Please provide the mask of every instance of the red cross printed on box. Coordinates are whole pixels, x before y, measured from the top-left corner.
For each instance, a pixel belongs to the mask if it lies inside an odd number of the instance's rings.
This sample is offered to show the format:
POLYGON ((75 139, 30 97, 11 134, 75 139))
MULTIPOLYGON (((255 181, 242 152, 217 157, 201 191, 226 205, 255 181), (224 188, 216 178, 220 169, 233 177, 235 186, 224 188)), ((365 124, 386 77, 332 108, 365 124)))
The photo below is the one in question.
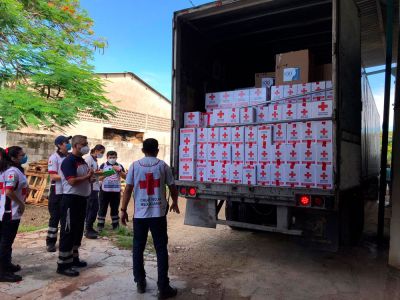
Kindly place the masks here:
POLYGON ((261 136, 262 140, 266 140, 268 137, 265 133, 261 136))
POLYGON ((236 159, 237 158, 240 157, 240 153, 241 154, 238 150, 235 154, 236 159))
POLYGON ((275 91, 275 95, 279 95, 280 93, 279 89, 276 89, 275 91))
POLYGON ((276 134, 277 134, 278 137, 282 137, 283 133, 283 131, 282 130, 278 130, 276 134))
POLYGON ((293 137, 296 137, 298 133, 296 130, 293 130, 291 133, 293 137))
POLYGON ((276 178, 279 178, 281 175, 282 174, 278 171, 274 174, 276 178))
POLYGON ((225 92, 223 96, 225 99, 225 101, 228 97, 229 99, 229 93, 225 92))
POLYGON ((322 157, 325 158, 328 156, 328 153, 324 150, 321 154, 322 157))
POLYGON ((276 117, 277 119, 278 115, 277 111, 274 111, 272 115, 275 119, 276 117))
POLYGON ((249 155, 250 158, 253 158, 254 156, 254 154, 251 150, 248 155, 249 155))
POLYGON ((294 113, 290 110, 289 111, 288 109, 287 114, 290 118, 293 114, 294 113))
POLYGON ((265 151, 264 150, 261 154, 264 158, 267 157, 268 153, 265 151))
POLYGON ((202 158, 204 155, 205 154, 203 150, 202 149, 199 153, 199 154, 202 158))
POLYGON ((321 103, 318 107, 320 111, 326 111, 324 110, 328 108, 328 106, 325 102, 321 102, 321 103))
POLYGON ((305 117, 306 117, 308 113, 308 110, 304 109, 301 111, 301 112, 304 118, 305 117))
POLYGON ((235 136, 238 140, 240 137, 241 136, 239 132, 238 131, 235 135, 235 136))
POLYGON ((224 113, 225 112, 221 111, 216 115, 220 118, 223 118, 224 117, 224 113))
POLYGON ((228 135, 226 132, 224 132, 223 137, 225 139, 227 139, 228 135))
POLYGON ((224 158, 225 157, 226 158, 228 154, 225 150, 222 154, 224 158))
POLYGON ((328 175, 325 173, 323 173, 319 176, 324 180, 326 180, 327 177, 328 179, 328 175))
POLYGON ((282 154, 283 153, 278 150, 275 154, 276 154, 276 157, 281 157, 282 154))
POLYGON ((309 149, 305 152, 306 156, 307 157, 311 157, 312 153, 309 149))
POLYGON ((309 127, 306 132, 306 133, 309 137, 312 133, 312 131, 309 127))
POLYGON ((239 174, 238 170, 236 170, 232 173, 237 177, 239 174))
POLYGON ((310 172, 307 172, 305 175, 306 178, 309 179, 313 176, 312 175, 310 172))
POLYGON ((293 149, 290 154, 293 159, 297 154, 297 151, 296 153, 293 149))
POLYGON ((307 91, 309 90, 304 87, 301 91, 301 93, 305 94, 305 93, 309 92, 307 91))
POLYGON ((252 177, 252 176, 249 172, 246 176, 249 181, 252 177))
POLYGON ((295 177, 296 177, 296 172, 295 174, 293 170, 289 175, 292 179, 295 177))
POLYGON ((192 120, 194 119, 195 115, 192 113, 191 112, 188 116, 189 119, 192 120))
POLYGON ((204 133, 201 133, 200 136, 201 139, 204 139, 205 136, 204 133))
POLYGON ((184 139, 184 143, 187 145, 192 141, 187 137, 184 139))
POLYGON ((261 91, 260 89, 256 89, 255 94, 258 96, 260 96, 262 92, 261 91))
POLYGON ((249 114, 246 113, 244 116, 244 118, 247 122, 248 121, 250 117, 249 114))
POLYGON ((213 175, 217 172, 213 169, 211 169, 210 173, 213 175))
POLYGON ((289 89, 288 94, 291 96, 294 92, 292 89, 289 89))
POLYGON ((267 174, 264 169, 263 171, 262 169, 262 172, 260 173, 262 177, 265 177, 267 174))
POLYGON ((265 116, 264 113, 261 112, 258 116, 260 119, 264 119, 265 116))
POLYGON ((215 157, 216 153, 217 152, 213 151, 210 153, 212 157, 215 157))
POLYGON ((215 132, 212 132, 211 136, 213 140, 214 138, 215 140, 216 135, 215 132))
POLYGON ((186 155, 190 150, 186 145, 183 150, 183 153, 184 151, 186 155))
POLYGON ((252 139, 253 139, 254 135, 255 134, 251 131, 248 135, 249 138, 252 139))
POLYGON ((320 132, 321 132, 324 137, 328 132, 326 129, 327 128, 323 128, 320 132))
POLYGON ((231 119, 234 119, 232 120, 236 119, 237 116, 234 112, 231 116, 231 119))
POLYGON ((224 174, 224 177, 227 173, 227 172, 224 168, 221 172, 223 176, 224 174))
POLYGON ((217 97, 213 94, 211 94, 209 97, 209 99, 213 100, 217 97))
MULTIPOLYGON (((154 189, 160 187, 160 179, 154 179, 153 174, 154 173, 147 173, 145 174, 146 180, 144 181, 139 181, 140 190, 141 189, 146 189, 148 195, 150 196, 155 194, 154 189)), ((185 170, 186 172, 189 168, 189 167, 186 163, 184 167, 183 167, 185 170)))
POLYGON ((245 93, 242 91, 240 91, 239 96, 241 98, 245 96, 245 93))

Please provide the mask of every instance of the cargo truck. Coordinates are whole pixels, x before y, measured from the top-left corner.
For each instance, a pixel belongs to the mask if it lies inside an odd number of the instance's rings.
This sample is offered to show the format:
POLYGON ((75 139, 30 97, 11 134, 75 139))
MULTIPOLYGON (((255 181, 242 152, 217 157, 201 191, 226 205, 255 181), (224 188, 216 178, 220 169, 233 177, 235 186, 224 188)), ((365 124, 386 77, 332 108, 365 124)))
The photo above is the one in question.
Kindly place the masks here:
POLYGON ((241 228, 274 232, 298 236, 305 240, 324 245, 329 249, 337 249, 339 242, 349 243, 358 239, 363 230, 364 212, 363 192, 368 189, 372 193, 376 193, 379 171, 379 135, 380 131, 379 116, 361 60, 360 18, 356 4, 351 0, 274 0, 258 1, 249 0, 245 1, 220 1, 176 12, 173 18, 172 130, 171 153, 171 164, 177 177, 178 163, 179 131, 183 126, 184 112, 205 110, 204 97, 206 93, 254 86, 254 73, 275 70, 275 54, 304 49, 309 49, 314 55, 315 62, 319 64, 332 64, 332 77, 334 97, 333 130, 333 154, 334 188, 330 190, 281 187, 268 187, 213 183, 201 183, 194 181, 177 181, 181 196, 187 199, 185 224, 202 227, 215 228, 217 224, 227 225, 235 229, 241 228), (225 214, 220 211, 225 207, 225 214))

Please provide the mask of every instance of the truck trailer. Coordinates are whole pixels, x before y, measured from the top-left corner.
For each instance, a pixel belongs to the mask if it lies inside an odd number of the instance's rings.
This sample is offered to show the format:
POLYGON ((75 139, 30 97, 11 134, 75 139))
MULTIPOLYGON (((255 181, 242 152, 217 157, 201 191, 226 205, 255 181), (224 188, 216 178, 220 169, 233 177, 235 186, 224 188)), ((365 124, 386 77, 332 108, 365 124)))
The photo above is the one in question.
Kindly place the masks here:
POLYGON ((333 178, 334 184, 332 189, 252 186, 241 184, 231 184, 176 180, 181 195, 187 199, 185 225, 213 228, 218 224, 227 225, 235 229, 245 229, 275 232, 297 236, 304 240, 315 242, 329 249, 336 249, 341 242, 347 244, 357 240, 363 231, 364 213, 364 190, 375 194, 378 186, 380 147, 380 119, 361 59, 360 17, 356 3, 351 0, 263 0, 219 1, 175 12, 173 19, 172 123, 171 164, 178 180, 180 129, 184 127, 184 112, 205 111, 204 94, 211 92, 254 86, 254 74, 275 69, 276 54, 308 49, 312 52, 315 63, 332 65, 333 115, 325 120, 333 121, 333 178), (225 207, 225 214, 220 211, 225 207))

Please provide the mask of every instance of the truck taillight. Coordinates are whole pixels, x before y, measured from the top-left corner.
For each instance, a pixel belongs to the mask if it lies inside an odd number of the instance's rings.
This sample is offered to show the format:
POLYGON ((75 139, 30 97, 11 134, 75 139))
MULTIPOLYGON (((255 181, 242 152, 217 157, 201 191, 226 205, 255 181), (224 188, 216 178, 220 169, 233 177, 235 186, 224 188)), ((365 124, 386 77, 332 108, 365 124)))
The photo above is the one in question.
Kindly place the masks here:
POLYGON ((307 207, 311 206, 311 197, 308 195, 302 195, 299 197, 299 201, 298 201, 300 206, 307 207))
POLYGON ((192 197, 196 197, 197 193, 197 191, 195 187, 190 187, 188 191, 188 196, 192 197))
POLYGON ((181 187, 180 186, 179 191, 180 196, 186 196, 187 194, 187 188, 185 187, 181 187))
POLYGON ((312 206, 317 207, 323 207, 325 202, 324 200, 325 199, 319 196, 315 196, 314 198, 313 196, 312 202, 312 206))

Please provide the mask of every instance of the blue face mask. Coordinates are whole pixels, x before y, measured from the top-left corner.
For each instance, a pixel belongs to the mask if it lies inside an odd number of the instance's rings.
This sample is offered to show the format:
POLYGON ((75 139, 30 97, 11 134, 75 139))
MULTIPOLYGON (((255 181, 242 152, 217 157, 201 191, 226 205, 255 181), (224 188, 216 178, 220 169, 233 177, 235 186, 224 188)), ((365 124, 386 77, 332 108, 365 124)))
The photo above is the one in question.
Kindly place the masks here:
POLYGON ((27 163, 28 159, 28 156, 26 155, 20 160, 20 164, 22 165, 26 163, 27 163))
POLYGON ((66 147, 67 151, 70 151, 72 149, 72 145, 69 143, 65 145, 67 146, 66 147))

